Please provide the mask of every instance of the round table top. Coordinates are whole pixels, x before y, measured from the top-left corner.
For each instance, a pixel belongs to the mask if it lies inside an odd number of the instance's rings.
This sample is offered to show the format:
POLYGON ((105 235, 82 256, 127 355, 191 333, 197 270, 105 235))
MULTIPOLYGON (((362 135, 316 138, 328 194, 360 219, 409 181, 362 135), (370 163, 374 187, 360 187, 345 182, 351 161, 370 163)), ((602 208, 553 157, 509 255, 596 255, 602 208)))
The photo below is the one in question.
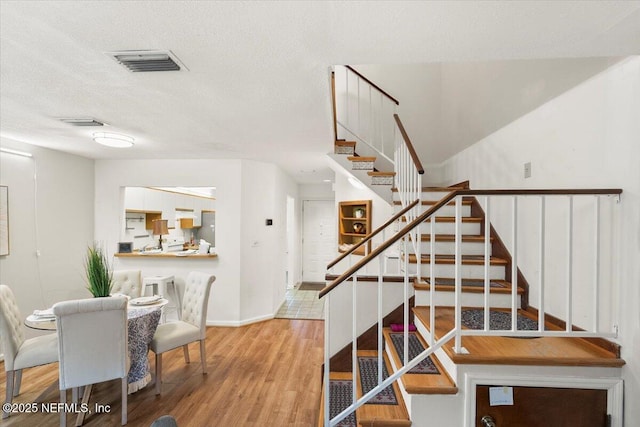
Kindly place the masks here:
MULTIPOLYGON (((161 298, 153 303, 137 304, 131 302, 137 299, 132 299, 128 305, 128 318, 136 317, 140 315, 141 311, 147 309, 158 309, 169 303, 166 298, 161 298)), ((31 329, 55 331, 56 329, 56 323, 55 319, 43 319, 31 314, 25 319, 24 324, 31 329)))

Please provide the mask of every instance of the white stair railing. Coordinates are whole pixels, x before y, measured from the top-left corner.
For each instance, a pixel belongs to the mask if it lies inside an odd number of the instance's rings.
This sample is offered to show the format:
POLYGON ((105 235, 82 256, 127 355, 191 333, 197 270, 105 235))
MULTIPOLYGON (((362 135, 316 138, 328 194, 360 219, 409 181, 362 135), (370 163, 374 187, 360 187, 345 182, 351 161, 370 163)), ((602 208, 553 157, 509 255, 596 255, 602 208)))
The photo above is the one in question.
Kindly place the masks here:
POLYGON ((337 131, 338 135, 347 139, 354 138, 357 142, 366 144, 378 153, 378 155, 393 163, 394 159, 394 145, 396 129, 392 115, 397 111, 398 101, 350 66, 334 66, 335 84, 335 107, 337 131))
MULTIPOLYGON (((603 322, 600 298, 603 290, 600 284, 606 269, 608 282, 614 282, 615 271, 613 242, 618 238, 616 206, 622 191, 618 189, 580 189, 576 190, 456 190, 451 192, 338 277, 320 292, 319 297, 325 297, 324 426, 334 426, 447 342, 454 338, 454 352, 463 353, 462 336, 489 336, 607 338, 616 337, 614 318, 603 322), (455 290, 454 327, 436 337, 433 315, 437 309, 433 296, 435 281, 431 281, 431 297, 428 302, 431 315, 429 347, 410 361, 405 350, 403 365, 386 379, 382 378, 383 353, 382 348, 383 302, 383 276, 379 275, 377 285, 378 363, 378 385, 358 399, 354 390, 351 405, 331 418, 330 409, 330 384, 331 358, 339 349, 331 349, 331 335, 337 328, 344 329, 343 325, 332 326, 332 292, 346 281, 352 282, 351 333, 353 383, 355 388, 357 373, 358 310, 372 311, 370 306, 360 308, 358 302, 358 273, 371 262, 382 263, 386 251, 404 237, 404 318, 407 325, 410 293, 409 286, 410 278, 406 237, 423 222, 433 219, 439 210, 451 201, 455 201, 455 290), (485 246, 484 300, 483 305, 485 322, 481 329, 463 329, 461 324, 462 304, 462 249, 461 214, 463 197, 483 197, 481 203, 486 213, 484 230, 485 246), (504 330, 491 330, 489 322, 491 276, 489 270, 490 221, 501 224, 508 222, 511 233, 503 239, 510 248, 512 258, 511 277, 511 328, 504 330), (531 253, 537 253, 538 281, 529 285, 529 299, 538 305, 538 330, 519 330, 517 325, 518 299, 519 249, 524 247, 531 253), (535 219, 528 218, 527 227, 519 227, 519 205, 527 206, 526 215, 537 212, 537 227, 535 219), (566 322, 565 328, 547 327, 545 313, 550 313, 566 322), (576 268, 585 269, 596 276, 588 283, 575 281, 576 268), (564 313, 558 312, 557 294, 565 295, 564 313), (561 261, 555 256, 550 263, 548 252, 563 250, 565 254, 561 261), (559 214, 548 209, 553 203, 553 208, 564 212, 565 223, 558 226, 559 214), (564 246, 555 242, 558 228, 564 231, 564 246), (591 307, 576 303, 586 296, 592 296, 591 307), (558 262, 564 262, 564 273, 549 275, 556 271, 558 262), (605 198, 616 202, 608 204, 607 212, 603 214, 602 202, 605 198), (594 218, 585 220, 585 212, 591 212, 594 218), (538 209, 531 208, 538 201, 538 209), (592 227, 581 227, 586 222, 592 227), (601 254, 607 250, 606 258, 601 254)), ((408 328, 404 327, 404 348, 408 349, 408 328)), ((610 311, 616 313, 615 302, 610 301, 610 311)), ((431 248, 433 249, 434 231, 431 227, 431 248)), ((432 250, 430 259, 432 272, 434 255, 432 250)))

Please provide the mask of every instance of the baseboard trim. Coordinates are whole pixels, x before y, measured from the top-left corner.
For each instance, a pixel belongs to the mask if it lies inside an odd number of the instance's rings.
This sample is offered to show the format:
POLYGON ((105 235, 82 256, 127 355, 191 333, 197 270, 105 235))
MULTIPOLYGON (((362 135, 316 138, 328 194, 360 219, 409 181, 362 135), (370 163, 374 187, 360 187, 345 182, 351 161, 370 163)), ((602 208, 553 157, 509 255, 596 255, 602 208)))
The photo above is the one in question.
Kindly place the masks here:
POLYGON ((234 327, 239 327, 261 322, 264 321, 273 319, 275 316, 273 313, 268 315, 260 316, 248 319, 237 321, 216 321, 218 320, 211 321, 207 320, 206 325, 209 326, 234 327))

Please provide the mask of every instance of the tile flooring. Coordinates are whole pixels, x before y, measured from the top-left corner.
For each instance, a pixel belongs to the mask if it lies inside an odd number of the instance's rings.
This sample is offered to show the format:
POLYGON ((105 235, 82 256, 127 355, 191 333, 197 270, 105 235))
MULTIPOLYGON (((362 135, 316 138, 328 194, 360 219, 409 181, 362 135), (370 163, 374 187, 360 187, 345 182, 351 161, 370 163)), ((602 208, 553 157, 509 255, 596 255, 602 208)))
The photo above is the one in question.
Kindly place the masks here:
POLYGON ((319 291, 307 290, 299 290, 299 283, 295 287, 287 290, 285 296, 284 302, 276 314, 275 318, 300 319, 307 319, 322 320, 324 317, 324 299, 319 299, 318 296, 319 291))

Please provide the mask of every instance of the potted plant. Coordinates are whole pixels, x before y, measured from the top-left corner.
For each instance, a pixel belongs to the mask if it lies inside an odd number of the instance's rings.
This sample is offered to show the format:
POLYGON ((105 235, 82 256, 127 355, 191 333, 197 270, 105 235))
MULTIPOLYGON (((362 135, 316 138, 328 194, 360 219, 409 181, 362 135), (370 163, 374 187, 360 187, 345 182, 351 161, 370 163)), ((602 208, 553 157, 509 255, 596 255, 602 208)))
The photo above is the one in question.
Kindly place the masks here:
POLYGON ((112 272, 106 255, 100 246, 94 243, 93 246, 88 247, 85 262, 85 266, 88 289, 94 297, 106 297, 110 295, 112 284, 112 272))

